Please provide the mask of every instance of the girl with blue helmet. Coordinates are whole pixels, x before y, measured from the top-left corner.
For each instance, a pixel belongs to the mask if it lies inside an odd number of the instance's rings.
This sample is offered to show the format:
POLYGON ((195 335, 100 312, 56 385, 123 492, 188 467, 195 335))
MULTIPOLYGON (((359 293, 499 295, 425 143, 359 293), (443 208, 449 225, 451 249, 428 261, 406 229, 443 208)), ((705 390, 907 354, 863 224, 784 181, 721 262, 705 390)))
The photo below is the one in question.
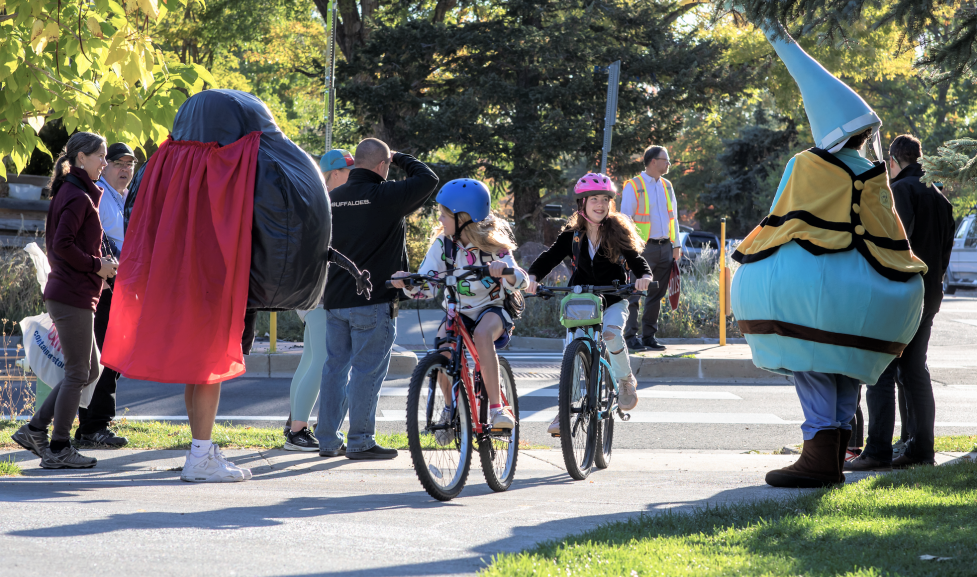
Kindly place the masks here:
MULTIPOLYGON (((473 179, 456 179, 444 185, 436 198, 439 205, 441 227, 435 232, 433 241, 419 269, 421 274, 443 277, 451 270, 470 265, 488 266, 490 277, 481 280, 469 279, 459 281, 459 307, 460 317, 474 340, 490 405, 490 420, 492 428, 513 428, 516 420, 510 408, 501 404, 499 369, 496 347, 504 347, 508 343, 514 324, 503 305, 506 292, 522 290, 528 286, 527 275, 515 262, 511 252, 516 248, 511 230, 506 220, 491 211, 489 190, 484 183, 473 179), (514 274, 502 275, 504 268, 514 268, 514 274)), ((434 298, 437 288, 430 286, 405 288, 404 283, 396 279, 410 274, 401 270, 393 275, 392 284, 414 298, 434 298)), ((439 339, 447 336, 443 323, 438 333, 439 339)), ((450 419, 450 411, 441 418, 450 419)))

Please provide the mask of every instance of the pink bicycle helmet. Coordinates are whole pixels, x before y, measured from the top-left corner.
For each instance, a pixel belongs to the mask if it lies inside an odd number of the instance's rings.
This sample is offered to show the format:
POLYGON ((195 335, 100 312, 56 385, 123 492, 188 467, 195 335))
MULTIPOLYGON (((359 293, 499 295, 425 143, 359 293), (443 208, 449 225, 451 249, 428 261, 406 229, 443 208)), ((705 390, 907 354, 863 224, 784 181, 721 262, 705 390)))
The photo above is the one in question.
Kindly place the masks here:
POLYGON ((574 189, 574 194, 575 198, 582 198, 591 196, 602 195, 608 196, 613 200, 616 196, 616 188, 610 177, 600 173, 587 173, 576 182, 574 189))

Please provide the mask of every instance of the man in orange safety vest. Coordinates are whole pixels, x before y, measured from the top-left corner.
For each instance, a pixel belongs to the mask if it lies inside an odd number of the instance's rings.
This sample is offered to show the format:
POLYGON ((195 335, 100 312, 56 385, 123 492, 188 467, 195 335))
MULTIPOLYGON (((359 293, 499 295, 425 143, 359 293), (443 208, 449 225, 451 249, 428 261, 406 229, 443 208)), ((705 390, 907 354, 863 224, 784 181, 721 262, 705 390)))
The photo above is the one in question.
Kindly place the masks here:
POLYGON ((638 337, 638 311, 640 297, 631 297, 629 309, 630 313, 624 334, 629 348, 636 350, 664 350, 665 346, 659 343, 656 338, 662 298, 666 295, 673 261, 678 261, 681 256, 677 204, 672 183, 664 178, 671 164, 666 149, 660 146, 649 146, 644 152, 643 158, 645 170, 636 177, 627 181, 622 190, 621 212, 632 219, 646 245, 643 256, 652 269, 654 280, 658 282, 658 289, 648 292, 641 321, 641 338, 638 337))

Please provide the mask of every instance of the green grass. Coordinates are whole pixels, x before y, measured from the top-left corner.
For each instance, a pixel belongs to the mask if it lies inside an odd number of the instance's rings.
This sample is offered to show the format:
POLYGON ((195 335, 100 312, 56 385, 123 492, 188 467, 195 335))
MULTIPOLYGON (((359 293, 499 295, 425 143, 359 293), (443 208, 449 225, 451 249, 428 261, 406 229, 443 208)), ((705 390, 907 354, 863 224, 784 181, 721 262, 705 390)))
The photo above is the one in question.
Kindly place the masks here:
MULTIPOLYGON (((118 435, 126 437, 129 441, 126 449, 188 449, 191 440, 190 425, 157 421, 130 421, 123 418, 113 423, 112 428, 118 435)), ((283 449, 284 439, 281 427, 269 428, 216 424, 212 436, 213 441, 223 448, 283 449)), ((24 423, 0 419, 0 449, 16 449, 20 447, 10 437, 24 423)), ((406 433, 386 434, 378 433, 376 437, 378 443, 386 447, 405 450, 409 449, 406 433)), ((548 449, 551 447, 532 445, 521 441, 520 449, 548 449)), ((433 442, 433 436, 429 436, 430 445, 424 448, 436 449, 440 448, 433 442)))
POLYGON ((562 541, 544 543, 523 553, 499 555, 481 574, 487 577, 518 575, 581 575, 653 575, 860 576, 974 576, 977 572, 977 463, 967 462, 960 464, 918 468, 874 477, 836 489, 815 490, 788 499, 698 509, 688 514, 667 512, 607 525, 562 541), (944 561, 920 561, 921 554, 950 558, 944 561))
POLYGON ((977 451, 977 435, 959 435, 955 436, 941 436, 935 438, 935 450, 939 452, 970 452, 977 451))
POLYGON ((12 457, 0 461, 0 477, 11 476, 17 476, 23 473, 12 457))

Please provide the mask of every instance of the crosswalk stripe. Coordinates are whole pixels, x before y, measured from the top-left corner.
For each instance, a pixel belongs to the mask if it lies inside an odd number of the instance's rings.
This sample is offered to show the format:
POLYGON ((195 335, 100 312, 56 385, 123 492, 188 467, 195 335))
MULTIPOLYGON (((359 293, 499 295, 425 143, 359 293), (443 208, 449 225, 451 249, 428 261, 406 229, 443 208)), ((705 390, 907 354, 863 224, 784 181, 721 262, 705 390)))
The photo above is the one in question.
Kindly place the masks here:
MULTIPOLYGON (((638 398, 649 399, 723 400, 742 400, 742 398, 732 393, 726 392, 680 391, 638 389, 638 398)), ((518 387, 518 397, 533 397, 558 398, 559 392, 557 388, 553 387, 534 388, 526 387, 518 387)), ((408 387, 382 387, 380 397, 406 397, 408 393, 408 387)))

